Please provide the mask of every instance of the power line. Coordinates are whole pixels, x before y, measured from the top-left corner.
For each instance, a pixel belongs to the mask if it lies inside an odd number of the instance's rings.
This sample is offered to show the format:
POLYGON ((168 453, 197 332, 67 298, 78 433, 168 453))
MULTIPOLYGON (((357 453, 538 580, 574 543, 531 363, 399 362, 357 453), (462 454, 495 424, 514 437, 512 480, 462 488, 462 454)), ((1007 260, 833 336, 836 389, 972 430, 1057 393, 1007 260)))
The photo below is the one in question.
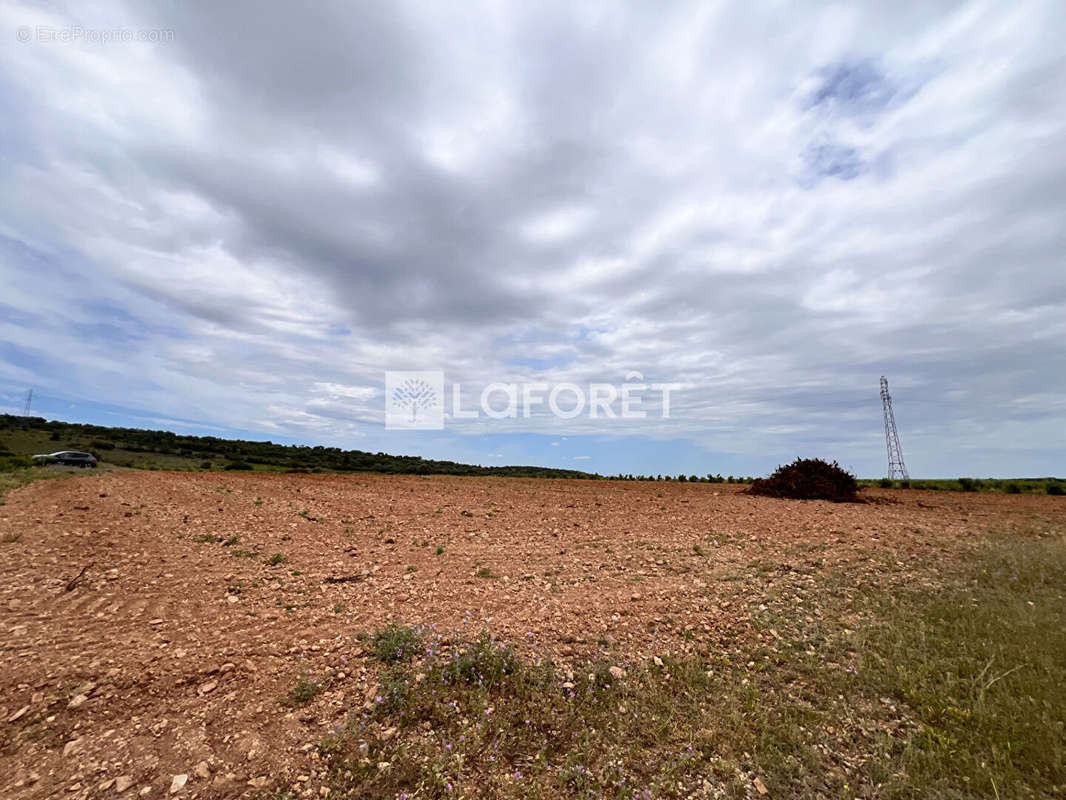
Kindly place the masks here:
POLYGON ((891 397, 889 393, 887 380, 883 375, 880 379, 880 392, 882 401, 885 433, 888 458, 888 479, 910 479, 904 462, 893 410, 891 397))

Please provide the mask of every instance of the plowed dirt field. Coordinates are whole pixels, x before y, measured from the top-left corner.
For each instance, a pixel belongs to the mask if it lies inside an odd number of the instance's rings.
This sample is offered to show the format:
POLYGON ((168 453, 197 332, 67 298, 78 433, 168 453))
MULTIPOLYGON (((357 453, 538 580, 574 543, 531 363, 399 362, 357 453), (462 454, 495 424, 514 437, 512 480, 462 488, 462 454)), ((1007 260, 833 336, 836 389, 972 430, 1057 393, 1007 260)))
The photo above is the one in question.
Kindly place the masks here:
POLYGON ((396 620, 433 626, 444 635, 475 635, 483 627, 520 648, 550 653, 563 663, 600 654, 620 664, 667 652, 733 652, 789 634, 774 625, 818 626, 826 592, 844 592, 868 582, 891 586, 935 583, 938 568, 965 556, 974 537, 988 530, 1062 520, 1066 505, 1057 497, 866 490, 867 505, 758 499, 723 485, 396 476, 238 475, 211 473, 118 472, 38 482, 10 493, 0 511, 0 621, 3 633, 0 677, 0 798, 164 797, 203 798, 250 796, 267 787, 296 785, 317 796, 315 742, 374 695, 374 669, 356 635, 396 620), (295 710, 278 703, 302 674, 330 677, 329 690, 295 710))

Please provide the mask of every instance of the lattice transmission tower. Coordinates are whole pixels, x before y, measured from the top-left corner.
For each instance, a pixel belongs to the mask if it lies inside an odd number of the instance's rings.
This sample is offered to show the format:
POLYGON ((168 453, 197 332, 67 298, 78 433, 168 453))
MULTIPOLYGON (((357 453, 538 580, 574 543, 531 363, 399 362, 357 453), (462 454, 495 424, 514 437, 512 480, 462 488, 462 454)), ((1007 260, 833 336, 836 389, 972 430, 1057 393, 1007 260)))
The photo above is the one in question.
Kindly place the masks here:
POLYGON ((889 391, 887 380, 883 375, 880 379, 880 391, 883 408, 884 423, 888 460, 888 478, 909 480, 909 476, 904 461, 893 412, 892 401, 889 391))
POLYGON ((29 416, 30 414, 31 407, 33 395, 33 390, 32 388, 28 390, 25 402, 23 416, 29 416))

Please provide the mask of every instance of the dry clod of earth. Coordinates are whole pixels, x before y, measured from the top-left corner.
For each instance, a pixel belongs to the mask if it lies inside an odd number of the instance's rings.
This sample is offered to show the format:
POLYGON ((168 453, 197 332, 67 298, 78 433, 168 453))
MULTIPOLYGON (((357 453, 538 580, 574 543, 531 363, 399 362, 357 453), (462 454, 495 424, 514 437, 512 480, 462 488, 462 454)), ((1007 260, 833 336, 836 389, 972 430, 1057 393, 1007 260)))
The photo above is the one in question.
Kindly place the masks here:
MULTIPOLYGON (((889 587, 929 583, 928 563, 959 557, 975 529, 1057 512, 1056 497, 908 492, 898 503, 880 506, 748 497, 740 487, 695 484, 397 476, 234 475, 117 471, 71 480, 37 482, 10 493, 0 511, 0 527, 21 537, 0 563, 0 620, 4 654, 0 664, 0 719, 6 720, 0 743, 0 797, 13 800, 176 794, 206 800, 254 796, 266 787, 286 787, 322 772, 317 746, 353 710, 374 699, 379 664, 355 634, 399 621, 456 641, 473 641, 484 627, 522 653, 549 655, 565 670, 598 658, 617 680, 641 663, 668 664, 670 654, 742 658, 756 646, 772 647, 788 630, 760 619, 783 603, 803 609, 800 624, 817 625, 823 613, 818 577, 830 570, 889 587), (290 708, 279 702, 305 680, 308 696, 290 708), (68 593, 65 589, 84 564, 94 564, 68 593)), ((747 784, 766 794, 761 778, 747 784)))

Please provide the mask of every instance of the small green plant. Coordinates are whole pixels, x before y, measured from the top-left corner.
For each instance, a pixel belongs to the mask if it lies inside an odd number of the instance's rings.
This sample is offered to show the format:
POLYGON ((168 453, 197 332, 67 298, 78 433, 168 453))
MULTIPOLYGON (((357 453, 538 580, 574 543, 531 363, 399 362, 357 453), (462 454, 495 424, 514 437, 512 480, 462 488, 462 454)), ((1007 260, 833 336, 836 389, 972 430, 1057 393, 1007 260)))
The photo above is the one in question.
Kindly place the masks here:
POLYGON ((322 684, 312 680, 305 674, 300 676, 297 682, 287 695, 283 696, 280 700, 281 704, 287 706, 294 706, 303 705, 307 703, 324 688, 322 684))
POLYGON ((444 545, 438 545, 435 552, 437 556, 439 556, 443 554, 445 550, 443 546, 444 545))
POLYGON ((221 543, 225 547, 231 547, 239 543, 239 535, 233 535, 221 543))
POLYGON ((269 566, 274 566, 286 563, 288 559, 286 555, 280 552, 272 554, 265 563, 269 566))
POLYGON ((333 614, 341 614, 345 613, 346 609, 345 604, 341 603, 336 603, 333 607, 333 614))
POLYGON ((485 566, 478 569, 475 574, 476 577, 484 579, 490 579, 495 577, 494 573, 493 573, 489 567, 485 566))
POLYGON ((385 663, 395 663, 408 660, 422 650, 423 640, 420 630, 416 627, 403 625, 397 622, 393 622, 371 636, 370 643, 374 656, 385 663))
POLYGON ((262 496, 261 498, 257 496, 253 504, 257 507, 262 506, 263 502, 262 496))
POLYGON ((193 541, 199 543, 216 543, 221 541, 221 537, 211 534, 201 534, 194 537, 193 541))
POLYGON ((484 687, 491 687, 499 685, 517 669, 518 663, 514 650, 510 645, 504 645, 493 640, 487 631, 483 631, 480 637, 475 641, 462 646, 452 654, 452 658, 443 667, 441 676, 445 683, 457 682, 484 687))

